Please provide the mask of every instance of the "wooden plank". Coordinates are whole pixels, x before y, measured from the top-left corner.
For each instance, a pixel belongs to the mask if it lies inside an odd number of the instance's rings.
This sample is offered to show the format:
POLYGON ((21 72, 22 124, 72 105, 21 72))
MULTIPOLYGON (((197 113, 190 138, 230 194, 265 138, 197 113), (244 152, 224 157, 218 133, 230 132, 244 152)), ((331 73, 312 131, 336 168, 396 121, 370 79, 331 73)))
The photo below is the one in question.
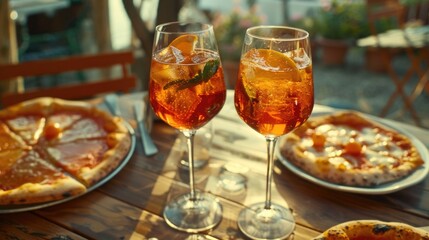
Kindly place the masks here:
MULTIPOLYGON (((121 66, 122 76, 117 78, 110 76, 105 76, 105 79, 99 79, 87 80, 86 82, 78 84, 66 84, 45 88, 38 88, 24 92, 12 92, 5 94, 1 97, 3 106, 7 106, 30 99, 40 97, 54 97, 77 100, 87 99, 101 94, 113 92, 127 92, 133 89, 137 86, 137 80, 135 76, 129 72, 129 66, 134 60, 133 53, 129 51, 124 52, 113 52, 88 55, 81 55, 50 59, 37 60, 13 64, 0 64, 0 79, 6 82, 15 77, 32 77, 42 75, 48 75, 85 70, 106 70, 115 67, 121 66)), ((27 80, 39 81, 41 78, 30 78, 27 80)))
MULTIPOLYGON (((164 207, 167 201, 173 197, 189 191, 187 184, 174 179, 162 176, 149 172, 129 171, 125 170, 117 179, 113 179, 99 190, 105 194, 117 199, 146 210, 158 216, 162 216, 164 207), (142 181, 135 181, 136 178, 142 181), (126 176, 128 179, 121 178, 126 176), (127 184, 122 184, 127 181, 127 184)), ((213 236, 220 239, 245 239, 245 237, 238 228, 236 220, 239 213, 244 206, 241 204, 222 197, 226 196, 218 196, 223 209, 222 221, 213 230, 207 231, 213 236)), ((320 232, 298 225, 299 232, 294 239, 309 239, 318 235, 320 232)))
POLYGON ((130 64, 134 61, 133 52, 112 52, 110 53, 102 53, 95 55, 82 55, 65 57, 54 59, 47 59, 11 64, 0 64, 0 80, 8 79, 19 76, 23 77, 32 76, 54 74, 62 73, 66 72, 84 70, 82 69, 103 68, 115 65, 125 65, 130 64))
POLYGON ((85 237, 72 232, 60 226, 50 222, 36 215, 29 212, 20 213, 4 214, 0 215, 0 233, 1 239, 36 239, 72 239, 76 240, 83 239, 87 239, 85 237))
POLYGON ((91 239, 130 239, 134 237, 144 236, 148 238, 153 237, 160 239, 184 239, 187 234, 172 230, 164 223, 163 219, 158 216, 126 203, 108 196, 98 191, 94 191, 75 200, 59 205, 36 211, 37 214, 51 221, 69 228, 75 232, 79 232, 91 239))
POLYGON ((112 92, 127 92, 136 87, 136 79, 133 75, 129 77, 126 77, 114 79, 99 80, 94 82, 85 83, 84 85, 76 84, 78 85, 69 85, 59 86, 51 88, 40 88, 33 90, 35 91, 30 90, 19 94, 15 93, 5 93, 2 97, 2 102, 3 106, 8 106, 31 99, 41 97, 46 97, 46 96, 59 98, 73 100, 78 100, 87 99, 94 96, 98 94, 112 92))

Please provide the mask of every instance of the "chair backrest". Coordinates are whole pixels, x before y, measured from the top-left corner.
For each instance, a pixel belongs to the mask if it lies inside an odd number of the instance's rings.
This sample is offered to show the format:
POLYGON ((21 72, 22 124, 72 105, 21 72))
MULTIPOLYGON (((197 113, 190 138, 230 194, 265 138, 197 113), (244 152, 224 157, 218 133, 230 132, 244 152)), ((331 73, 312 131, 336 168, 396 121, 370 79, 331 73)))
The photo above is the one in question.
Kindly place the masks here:
POLYGON ((7 106, 33 98, 45 96, 76 100, 90 98, 100 94, 112 92, 127 92, 135 88, 137 84, 137 78, 129 71, 129 65, 134 62, 134 57, 131 51, 125 52, 118 52, 104 53, 93 55, 83 55, 52 59, 47 59, 11 64, 0 64, 0 81, 9 81, 18 77, 32 77, 25 80, 28 81, 41 81, 36 76, 52 75, 65 73, 98 70, 104 71, 117 69, 114 66, 120 66, 120 74, 113 75, 107 74, 97 74, 97 76, 102 75, 99 79, 86 79, 80 83, 67 83, 50 87, 32 89, 23 92, 5 93, 1 97, 2 106, 7 106))
POLYGON ((369 26, 371 34, 376 35, 380 33, 385 31, 390 28, 402 28, 404 24, 405 20, 405 9, 403 5, 397 0, 366 0, 366 4, 368 19, 369 26))

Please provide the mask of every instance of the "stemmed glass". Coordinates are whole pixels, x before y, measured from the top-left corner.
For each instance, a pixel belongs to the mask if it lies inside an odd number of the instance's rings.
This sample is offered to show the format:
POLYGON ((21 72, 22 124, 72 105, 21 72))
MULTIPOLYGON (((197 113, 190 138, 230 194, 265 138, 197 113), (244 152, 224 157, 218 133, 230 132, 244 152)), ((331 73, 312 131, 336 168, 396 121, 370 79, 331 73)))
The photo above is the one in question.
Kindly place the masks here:
POLYGON ((239 116, 245 123, 265 137, 267 143, 268 161, 266 180, 266 199, 264 203, 256 203, 241 211, 238 218, 238 224, 241 231, 250 238, 257 239, 282 239, 289 236, 295 228, 295 222, 292 214, 289 209, 271 202, 271 190, 274 154, 276 143, 279 137, 286 134, 304 123, 311 114, 314 102, 312 65, 310 49, 309 35, 306 31, 294 28, 275 26, 258 26, 247 29, 243 45, 238 77, 235 88, 234 103, 239 116))
POLYGON ((223 107, 226 97, 226 89, 220 59, 212 25, 199 23, 188 23, 174 22, 160 25, 156 27, 150 73, 149 92, 150 102, 155 113, 166 123, 182 132, 187 140, 189 167, 190 192, 179 196, 168 202, 164 210, 164 217, 167 223, 172 227, 179 230, 189 232, 198 232, 208 230, 220 222, 222 214, 222 209, 217 199, 213 195, 195 190, 194 177, 194 138, 196 131, 210 121, 223 107))

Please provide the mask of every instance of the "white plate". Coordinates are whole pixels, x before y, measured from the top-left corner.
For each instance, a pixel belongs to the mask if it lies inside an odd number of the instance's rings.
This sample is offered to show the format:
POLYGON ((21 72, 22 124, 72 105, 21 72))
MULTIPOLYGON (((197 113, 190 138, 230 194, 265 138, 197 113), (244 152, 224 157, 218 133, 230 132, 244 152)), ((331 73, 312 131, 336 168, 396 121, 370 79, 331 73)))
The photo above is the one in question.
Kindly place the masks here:
POLYGON ((385 122, 381 119, 373 117, 370 117, 371 119, 376 121, 380 124, 384 126, 392 129, 408 137, 417 149, 423 159, 424 163, 421 167, 408 176, 399 180, 387 183, 372 187, 359 187, 342 185, 329 182, 312 176, 307 173, 291 163, 280 153, 279 146, 276 152, 280 162, 284 165, 290 170, 299 176, 309 181, 324 187, 340 191, 363 194, 368 194, 375 195, 386 194, 398 191, 408 187, 416 184, 423 180, 427 175, 429 171, 429 154, 428 150, 422 142, 414 136, 404 130, 395 127, 385 122))

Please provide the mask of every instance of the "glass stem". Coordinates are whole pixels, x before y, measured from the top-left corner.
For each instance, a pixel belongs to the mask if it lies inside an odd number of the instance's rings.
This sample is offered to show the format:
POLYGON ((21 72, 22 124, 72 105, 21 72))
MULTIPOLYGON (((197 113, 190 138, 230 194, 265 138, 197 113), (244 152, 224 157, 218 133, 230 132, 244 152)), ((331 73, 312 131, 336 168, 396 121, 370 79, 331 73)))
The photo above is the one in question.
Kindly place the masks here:
POLYGON ((188 155, 189 175, 190 194, 190 198, 191 202, 196 200, 195 187, 194 168, 194 138, 196 131, 197 130, 184 130, 186 131, 182 131, 185 136, 187 140, 188 155))
POLYGON ((274 154, 276 143, 278 139, 277 137, 266 137, 267 146, 268 164, 266 178, 266 192, 265 209, 270 209, 271 207, 271 187, 273 170, 274 158, 274 154))

